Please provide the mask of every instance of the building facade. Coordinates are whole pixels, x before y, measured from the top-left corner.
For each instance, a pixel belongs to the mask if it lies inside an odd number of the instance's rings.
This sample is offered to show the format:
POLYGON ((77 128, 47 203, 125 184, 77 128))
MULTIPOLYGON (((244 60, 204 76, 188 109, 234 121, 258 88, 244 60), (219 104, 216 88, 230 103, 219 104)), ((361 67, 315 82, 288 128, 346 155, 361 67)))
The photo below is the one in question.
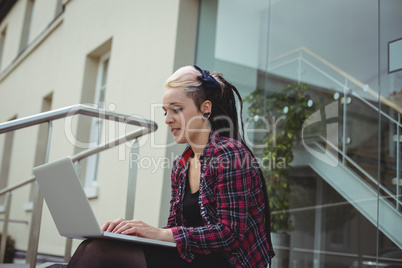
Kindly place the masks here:
MULTIPOLYGON (((134 217, 155 226, 163 226, 167 219, 170 197, 170 166, 183 147, 175 145, 165 124, 161 107, 164 80, 180 66, 196 64, 205 69, 219 71, 238 88, 245 101, 243 112, 246 140, 261 161, 271 193, 274 245, 277 253, 273 267, 369 267, 369 263, 402 265, 401 210, 401 126, 402 45, 401 16, 402 4, 399 0, 307 1, 289 0, 172 0, 166 1, 54 0, 15 0, 1 3, 0 20, 0 123, 76 104, 86 104, 105 110, 152 120, 159 124, 156 132, 142 137, 138 142, 138 152, 131 149, 132 141, 86 159, 79 165, 79 174, 99 223, 125 216, 127 181, 130 167, 137 167, 134 217), (284 188, 281 203, 274 189, 276 180, 283 178, 284 188), (273 150, 285 144, 291 157, 285 151, 273 150), (291 138, 282 144, 284 135, 291 138)), ((32 175, 32 168, 46 161, 46 125, 39 125, 0 135, 0 191, 32 175)), ((72 155, 133 130, 128 124, 75 115, 71 120, 65 118, 54 121, 49 161, 72 155)), ((29 184, 12 191, 9 231, 19 252, 27 251, 35 185, 29 184)), ((39 253, 60 256, 64 254, 65 238, 60 237, 45 204, 40 228, 39 253)), ((74 240, 73 249, 80 243, 74 240)))
MULTIPOLYGON (((144 136, 139 142, 141 159, 135 154, 130 162, 131 142, 109 150, 92 159, 88 159, 80 167, 80 174, 87 191, 93 197, 90 201, 100 224, 114 218, 124 217, 125 211, 127 182, 130 165, 138 165, 138 178, 134 216, 156 226, 161 226, 167 220, 161 218, 160 211, 170 208, 161 197, 170 195, 169 184, 169 172, 159 166, 163 162, 151 162, 163 160, 175 150, 171 145, 167 150, 164 145, 171 141, 164 123, 163 111, 160 105, 164 90, 163 83, 177 66, 194 63, 198 3, 194 1, 159 1, 155 2, 141 1, 26 1, 12 1, 1 22, 1 76, 0 81, 1 123, 20 118, 81 103, 91 105, 109 111, 158 121, 159 129, 155 134, 144 136)), ((44 162, 44 146, 47 126, 35 126, 1 135, 1 174, 2 188, 14 185, 31 175, 33 167, 44 162)), ((73 155, 97 143, 107 141, 135 129, 124 123, 114 124, 108 121, 95 122, 84 116, 74 116, 70 121, 62 119, 54 121, 49 157, 50 161, 69 155, 73 155)), ((13 191, 10 218, 9 233, 15 241, 16 250, 27 251, 35 184, 30 184, 13 191)), ((40 232, 39 253, 64 255, 65 239, 59 236, 45 204, 40 232)), ((74 241, 75 247, 80 241, 74 241)))

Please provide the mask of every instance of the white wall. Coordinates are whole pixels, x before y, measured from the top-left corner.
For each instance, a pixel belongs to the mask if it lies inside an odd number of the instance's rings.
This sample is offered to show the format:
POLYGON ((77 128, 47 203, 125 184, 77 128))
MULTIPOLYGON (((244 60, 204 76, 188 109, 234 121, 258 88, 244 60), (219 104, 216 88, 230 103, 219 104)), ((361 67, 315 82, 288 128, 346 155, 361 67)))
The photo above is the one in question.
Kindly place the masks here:
MULTIPOLYGON (((156 121, 160 128, 151 138, 158 144, 166 143, 168 131, 165 125, 161 107, 152 110, 153 105, 161 102, 164 81, 173 71, 175 61, 176 33, 180 0, 141 1, 123 0, 118 1, 102 0, 75 0, 67 1, 64 14, 54 22, 52 30, 45 38, 48 25, 55 15, 56 1, 44 0, 36 0, 33 9, 30 44, 22 56, 16 58, 22 26, 22 21, 26 0, 19 0, 0 25, 0 31, 7 24, 7 33, 0 76, 0 122, 4 122, 16 114, 19 118, 41 112, 42 98, 53 92, 53 100, 51 110, 79 103, 83 89, 85 62, 88 55, 107 40, 112 40, 106 99, 107 104, 115 104, 115 112, 139 116, 156 121)), ((108 220, 124 216, 130 149, 126 144, 101 154, 98 173, 99 197, 90 201, 100 224, 108 220)), ((162 167, 139 168, 135 208, 135 217, 155 226, 159 225, 161 209, 161 197, 165 180, 170 180, 162 167)), ((31 175, 35 156, 38 127, 33 127, 16 132, 10 168, 9 186, 31 175)), ((63 255, 65 239, 59 236, 45 205, 42 222, 39 251, 43 253, 63 255)), ((70 143, 65 134, 65 121, 62 119, 55 122, 50 155, 50 161, 75 153, 74 145, 70 143)), ((24 211, 22 207, 28 202, 29 185, 13 192, 11 218, 31 221, 31 212, 24 211)), ((15 240, 17 249, 26 251, 29 225, 12 223, 8 226, 10 233, 15 240)), ((157 160, 166 156, 166 149, 153 146, 150 135, 141 140, 140 154, 157 160)), ((0 162, 4 145, 0 134, 0 162)), ((113 133, 108 132, 108 137, 113 138, 113 133)), ((76 128, 76 121, 72 127, 76 128)))

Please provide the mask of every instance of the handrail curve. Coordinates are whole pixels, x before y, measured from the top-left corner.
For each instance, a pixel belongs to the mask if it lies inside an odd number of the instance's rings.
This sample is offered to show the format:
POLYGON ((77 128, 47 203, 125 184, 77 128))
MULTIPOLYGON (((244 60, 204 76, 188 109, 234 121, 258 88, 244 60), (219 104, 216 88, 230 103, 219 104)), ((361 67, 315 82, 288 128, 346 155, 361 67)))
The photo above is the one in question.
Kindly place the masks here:
MULTIPOLYGON (((6 122, 0 124, 0 134, 44 123, 48 123, 48 134, 46 148, 46 154, 45 161, 47 163, 50 146, 50 139, 54 120, 70 117, 76 115, 85 115, 90 117, 111 120, 116 122, 123 123, 140 127, 140 128, 114 139, 108 141, 93 148, 87 149, 71 157, 74 163, 87 157, 98 153, 126 142, 140 137, 143 135, 156 131, 158 127, 154 121, 144 119, 138 116, 130 116, 123 114, 117 113, 95 108, 86 105, 78 104, 21 118, 6 122)), ((36 186, 35 191, 35 196, 33 204, 33 209, 27 255, 27 260, 31 268, 36 267, 36 256, 38 249, 40 227, 43 202, 43 198, 36 186)), ((9 197, 12 191, 35 181, 35 176, 33 175, 13 185, 0 190, 0 196, 5 194, 9 197)), ((4 245, 7 235, 7 227, 10 220, 7 218, 3 225, 3 235, 0 243, 4 245)), ((71 242, 67 242, 66 245, 65 259, 67 259, 71 250, 71 242)), ((3 263, 4 250, 0 252, 0 263, 3 263)), ((9 215, 10 210, 9 204, 5 211, 5 215, 9 215)), ((135 178, 131 178, 133 181, 135 178)))
POLYGON ((51 120, 55 120, 79 114, 94 117, 121 122, 137 126, 147 127, 153 131, 156 131, 158 126, 155 122, 141 118, 137 116, 129 116, 122 114, 99 109, 91 107, 86 105, 80 104, 69 106, 54 110, 9 121, 0 124, 0 134, 43 123, 45 123, 51 120))
MULTIPOLYGON (((350 81, 359 87, 363 89, 365 87, 364 83, 363 83, 356 78, 347 73, 341 69, 315 53, 305 47, 300 47, 298 48, 278 56, 274 58, 269 61, 271 63, 278 61, 290 55, 301 52, 304 52, 309 55, 316 59, 337 73, 344 77, 349 81, 350 81)), ((367 92, 374 97, 391 108, 400 113, 402 113, 402 107, 399 106, 386 97, 379 95, 377 91, 369 87, 368 86, 367 92)), ((354 92, 354 94, 360 96, 359 94, 354 92)))

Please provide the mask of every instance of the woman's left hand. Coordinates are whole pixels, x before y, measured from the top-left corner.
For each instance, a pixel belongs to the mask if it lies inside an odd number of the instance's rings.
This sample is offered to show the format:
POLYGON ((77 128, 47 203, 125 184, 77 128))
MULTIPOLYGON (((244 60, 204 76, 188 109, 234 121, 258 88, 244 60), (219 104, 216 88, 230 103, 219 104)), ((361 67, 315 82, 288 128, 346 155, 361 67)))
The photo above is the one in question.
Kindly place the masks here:
POLYGON ((132 235, 148 238, 155 239, 159 236, 160 230, 160 229, 149 225, 139 220, 124 220, 122 221, 116 226, 112 232, 121 234, 132 235))
POLYGON ((110 232, 128 235, 132 235, 147 238, 165 241, 175 242, 173 235, 170 229, 162 229, 151 226, 139 220, 133 219, 135 220, 126 220, 120 219, 117 225, 110 232))

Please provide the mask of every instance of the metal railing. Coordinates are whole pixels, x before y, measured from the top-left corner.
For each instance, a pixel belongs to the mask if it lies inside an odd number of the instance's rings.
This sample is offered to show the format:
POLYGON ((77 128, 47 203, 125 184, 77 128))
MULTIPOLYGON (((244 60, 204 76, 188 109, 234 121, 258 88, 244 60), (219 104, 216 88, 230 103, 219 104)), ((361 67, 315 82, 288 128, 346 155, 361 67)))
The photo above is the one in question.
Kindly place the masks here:
MULTIPOLYGON (((0 134, 44 123, 48 123, 48 132, 47 137, 45 163, 48 162, 51 142, 51 136, 53 128, 53 121, 75 115, 82 115, 110 120, 140 127, 136 130, 97 146, 83 151, 71 157, 74 163, 76 162, 103 151, 157 130, 157 124, 152 121, 137 117, 116 113, 79 104, 14 120, 0 124, 0 134)), ((36 183, 35 186, 34 203, 31 218, 27 256, 26 260, 32 268, 36 266, 41 220, 42 214, 43 198, 36 183)), ((35 182, 35 177, 31 176, 15 184, 7 187, 0 190, 0 196, 6 195, 4 206, 3 233, 1 242, 0 259, 0 263, 4 263, 5 248, 7 238, 9 218, 11 206, 12 191, 29 184, 35 182)), ((126 203, 126 217, 132 215, 134 207, 134 196, 135 190, 128 193, 126 203)), ((128 185, 132 190, 135 185, 136 170, 130 170, 128 185)), ((67 239, 65 255, 65 261, 67 261, 71 253, 71 239, 67 239)), ((134 150, 138 150, 137 146, 133 146, 134 150)))
MULTIPOLYGON (((269 71, 294 63, 299 63, 299 67, 301 62, 312 68, 322 75, 342 88, 348 89, 348 81, 355 85, 359 88, 364 89, 369 94, 376 99, 380 101, 396 111, 402 114, 402 108, 393 102, 389 99, 381 95, 373 89, 367 86, 356 78, 352 76, 323 58, 316 54, 310 50, 304 47, 299 48, 274 58, 270 60, 270 66, 267 71, 269 71), (310 56, 327 67, 334 72, 338 74, 346 80, 340 81, 318 67, 313 63, 303 56, 304 54, 310 56), (284 60, 287 61, 280 62, 284 60), (291 58, 287 60, 287 58, 291 58), (279 62, 281 63, 274 63, 279 62)), ((302 81, 301 80, 301 72, 302 71, 298 70, 298 82, 302 81)), ((354 95, 361 97, 358 93, 354 92, 354 95)), ((380 112, 385 114, 382 110, 380 112)))
POLYGON ((387 201, 389 205, 393 207, 398 213, 401 213, 399 208, 402 207, 402 201, 399 199, 401 195, 396 195, 380 183, 356 162, 341 150, 337 146, 333 144, 321 135, 317 134, 313 134, 304 136, 304 142, 307 144, 313 144, 324 151, 326 149, 321 146, 321 142, 325 143, 328 146, 334 151, 333 157, 336 157, 336 155, 341 155, 342 164, 346 167, 348 162, 352 167, 366 177, 369 183, 378 187, 381 191, 387 195, 387 198, 382 198, 387 201), (394 202, 390 202, 391 199, 394 202), (393 206, 392 204, 396 204, 393 206))
MULTIPOLYGON (((270 60, 268 72, 272 72, 277 69, 293 64, 297 64, 297 78, 298 83, 302 82, 302 63, 311 68, 321 75, 341 88, 344 98, 343 105, 342 145, 342 162, 349 161, 353 166, 355 164, 352 159, 348 158, 347 153, 347 104, 348 106, 347 98, 352 96, 359 100, 368 107, 387 119, 396 126, 397 133, 396 134, 397 139, 396 148, 396 158, 395 187, 396 189, 394 194, 380 186, 380 189, 387 194, 391 195, 396 202, 396 209, 399 211, 402 207, 400 199, 401 194, 400 161, 401 142, 400 141, 400 130, 402 127, 401 117, 402 107, 391 101, 357 79, 305 47, 301 47, 270 60), (361 89, 374 99, 386 105, 397 113, 399 119, 395 119, 374 105, 355 90, 351 90, 352 84, 361 89), (316 61, 324 66, 333 73, 333 76, 313 62, 316 61), (336 75, 341 76, 336 79, 336 75)), ((372 180, 372 176, 368 176, 364 170, 363 174, 372 180)))

